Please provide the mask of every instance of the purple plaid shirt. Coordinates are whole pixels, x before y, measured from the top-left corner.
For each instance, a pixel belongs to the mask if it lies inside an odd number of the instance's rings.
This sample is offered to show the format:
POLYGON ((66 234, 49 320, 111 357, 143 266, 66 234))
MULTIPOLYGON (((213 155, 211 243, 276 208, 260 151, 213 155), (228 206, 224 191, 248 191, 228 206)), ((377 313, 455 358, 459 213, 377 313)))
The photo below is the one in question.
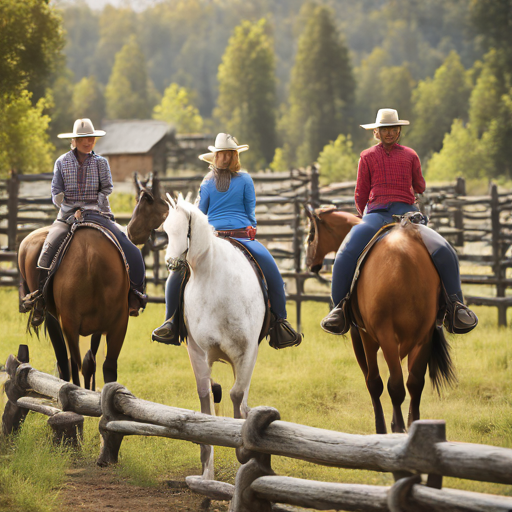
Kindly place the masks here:
POLYGON ((91 207, 111 214, 111 212, 107 196, 112 193, 113 185, 110 169, 106 159, 92 152, 88 155, 83 164, 79 163, 74 149, 60 156, 55 163, 51 189, 53 203, 57 204, 55 198, 59 193, 64 192, 64 200, 61 207, 64 213, 78 207, 91 207))

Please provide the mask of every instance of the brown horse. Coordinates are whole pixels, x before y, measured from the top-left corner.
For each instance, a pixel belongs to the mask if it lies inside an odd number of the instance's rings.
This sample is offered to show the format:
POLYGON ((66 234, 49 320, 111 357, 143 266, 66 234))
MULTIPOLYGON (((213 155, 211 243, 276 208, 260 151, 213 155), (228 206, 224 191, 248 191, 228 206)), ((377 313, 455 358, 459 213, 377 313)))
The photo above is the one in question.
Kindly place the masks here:
MULTIPOLYGON (((94 386, 95 356, 102 333, 106 335, 107 351, 103 369, 105 383, 117 380, 117 360, 126 335, 129 313, 128 301, 129 285, 129 278, 122 258, 118 250, 110 240, 96 229, 84 227, 78 229, 59 268, 54 277, 48 299, 45 326, 54 348, 61 378, 69 381, 71 376, 74 384, 80 385, 78 371, 82 368, 86 387, 94 386), (92 335, 91 350, 87 353, 82 367, 79 344, 79 337, 92 335), (68 352, 70 356, 70 365, 68 361, 68 352)), ((18 254, 18 263, 22 279, 20 293, 25 295, 39 288, 39 272, 36 267, 38 258, 49 227, 36 229, 21 242, 18 254)))
MULTIPOLYGON (((405 425, 401 409, 406 393, 404 385, 401 362, 404 358, 408 357, 408 373, 407 386, 410 396, 408 425, 420 418, 420 402, 425 380, 427 365, 432 384, 438 392, 444 383, 450 385, 456 382, 447 342, 442 327, 437 325, 441 290, 440 279, 427 250, 413 225, 397 225, 391 232, 374 246, 365 261, 350 302, 351 313, 355 324, 350 328, 354 352, 365 378, 374 408, 376 429, 377 433, 386 433, 386 426, 380 398, 384 389, 377 362, 377 352, 381 348, 389 370, 388 390, 393 406, 392 432, 405 432, 405 425)), ((337 250, 350 229, 362 220, 353 215, 330 208, 313 210, 310 206, 305 206, 310 223, 310 230, 307 242, 307 266, 318 274, 326 254, 337 250)))

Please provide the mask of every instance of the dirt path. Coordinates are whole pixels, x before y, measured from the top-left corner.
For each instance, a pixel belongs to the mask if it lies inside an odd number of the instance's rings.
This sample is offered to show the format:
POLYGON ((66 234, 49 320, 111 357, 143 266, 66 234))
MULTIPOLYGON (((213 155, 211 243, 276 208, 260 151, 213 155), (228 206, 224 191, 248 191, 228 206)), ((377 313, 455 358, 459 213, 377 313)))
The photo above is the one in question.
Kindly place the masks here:
POLYGON ((120 479, 118 475, 110 468, 101 468, 92 465, 82 468, 77 467, 68 471, 68 480, 61 492, 62 504, 61 512, 89 511, 100 512, 145 512, 194 511, 227 512, 229 503, 222 501, 211 501, 189 490, 184 481, 174 482, 165 482, 157 487, 142 487, 130 485, 120 479))

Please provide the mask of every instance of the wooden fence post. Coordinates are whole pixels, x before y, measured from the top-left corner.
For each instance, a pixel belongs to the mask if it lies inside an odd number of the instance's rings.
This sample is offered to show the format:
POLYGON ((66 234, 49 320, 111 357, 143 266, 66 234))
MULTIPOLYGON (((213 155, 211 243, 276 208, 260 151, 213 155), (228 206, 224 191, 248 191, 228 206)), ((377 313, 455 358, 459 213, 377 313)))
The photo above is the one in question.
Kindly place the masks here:
POLYGON ((19 182, 17 174, 15 170, 11 170, 11 175, 7 182, 8 203, 7 207, 8 213, 8 231, 7 235, 8 239, 8 250, 13 251, 17 250, 16 238, 17 230, 18 204, 19 182))
POLYGON ((314 209, 320 207, 320 200, 319 177, 319 168, 317 164, 313 164, 311 168, 311 184, 310 201, 314 209))
MULTIPOLYGON (((504 282, 506 270, 506 268, 501 265, 502 255, 502 246, 500 236, 501 227, 500 222, 499 197, 496 184, 491 183, 490 187, 491 205, 492 246, 493 265, 493 269, 497 283, 497 297, 505 297, 506 286, 504 282)), ((507 326, 507 308, 506 304, 499 303, 498 306, 498 326, 507 326)))
MULTIPOLYGON (((463 204, 460 202, 456 208, 454 219, 454 227, 460 231, 456 236, 456 245, 462 247, 464 244, 464 217, 463 213, 464 211, 463 204)), ((464 177, 459 177, 456 182, 455 191, 458 196, 466 196, 466 185, 464 177)))
POLYGON ((302 247, 301 209, 300 203, 298 199, 295 199, 294 204, 294 216, 293 227, 294 233, 293 244, 294 264, 296 276, 295 278, 296 290, 296 317, 297 331, 300 332, 301 326, 301 306, 302 298, 301 300, 303 284, 300 275, 301 271, 302 247))

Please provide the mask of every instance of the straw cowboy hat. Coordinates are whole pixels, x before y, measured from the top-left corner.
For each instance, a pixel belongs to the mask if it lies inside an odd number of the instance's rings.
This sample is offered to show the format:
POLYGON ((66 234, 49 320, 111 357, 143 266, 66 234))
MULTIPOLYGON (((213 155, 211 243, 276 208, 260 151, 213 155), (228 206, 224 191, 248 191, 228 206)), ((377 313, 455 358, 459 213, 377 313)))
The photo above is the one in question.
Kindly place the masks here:
POLYGON ((71 138, 94 137, 100 137, 105 136, 106 132, 102 130, 95 130, 93 124, 90 119, 86 118, 77 119, 74 124, 72 133, 64 133, 58 134, 58 138, 71 138))
POLYGON ((229 150, 241 152, 245 151, 249 149, 249 145, 239 145, 235 137, 229 134, 223 133, 219 133, 216 137, 214 146, 208 146, 209 151, 211 152, 200 155, 198 158, 209 163, 213 163, 213 159, 216 152, 229 150))
POLYGON ((376 118, 376 122, 372 124, 360 125, 363 128, 367 130, 373 129, 381 127, 391 126, 408 125, 410 124, 408 120, 401 120, 399 119, 397 110, 391 109, 380 109, 377 114, 376 118))

